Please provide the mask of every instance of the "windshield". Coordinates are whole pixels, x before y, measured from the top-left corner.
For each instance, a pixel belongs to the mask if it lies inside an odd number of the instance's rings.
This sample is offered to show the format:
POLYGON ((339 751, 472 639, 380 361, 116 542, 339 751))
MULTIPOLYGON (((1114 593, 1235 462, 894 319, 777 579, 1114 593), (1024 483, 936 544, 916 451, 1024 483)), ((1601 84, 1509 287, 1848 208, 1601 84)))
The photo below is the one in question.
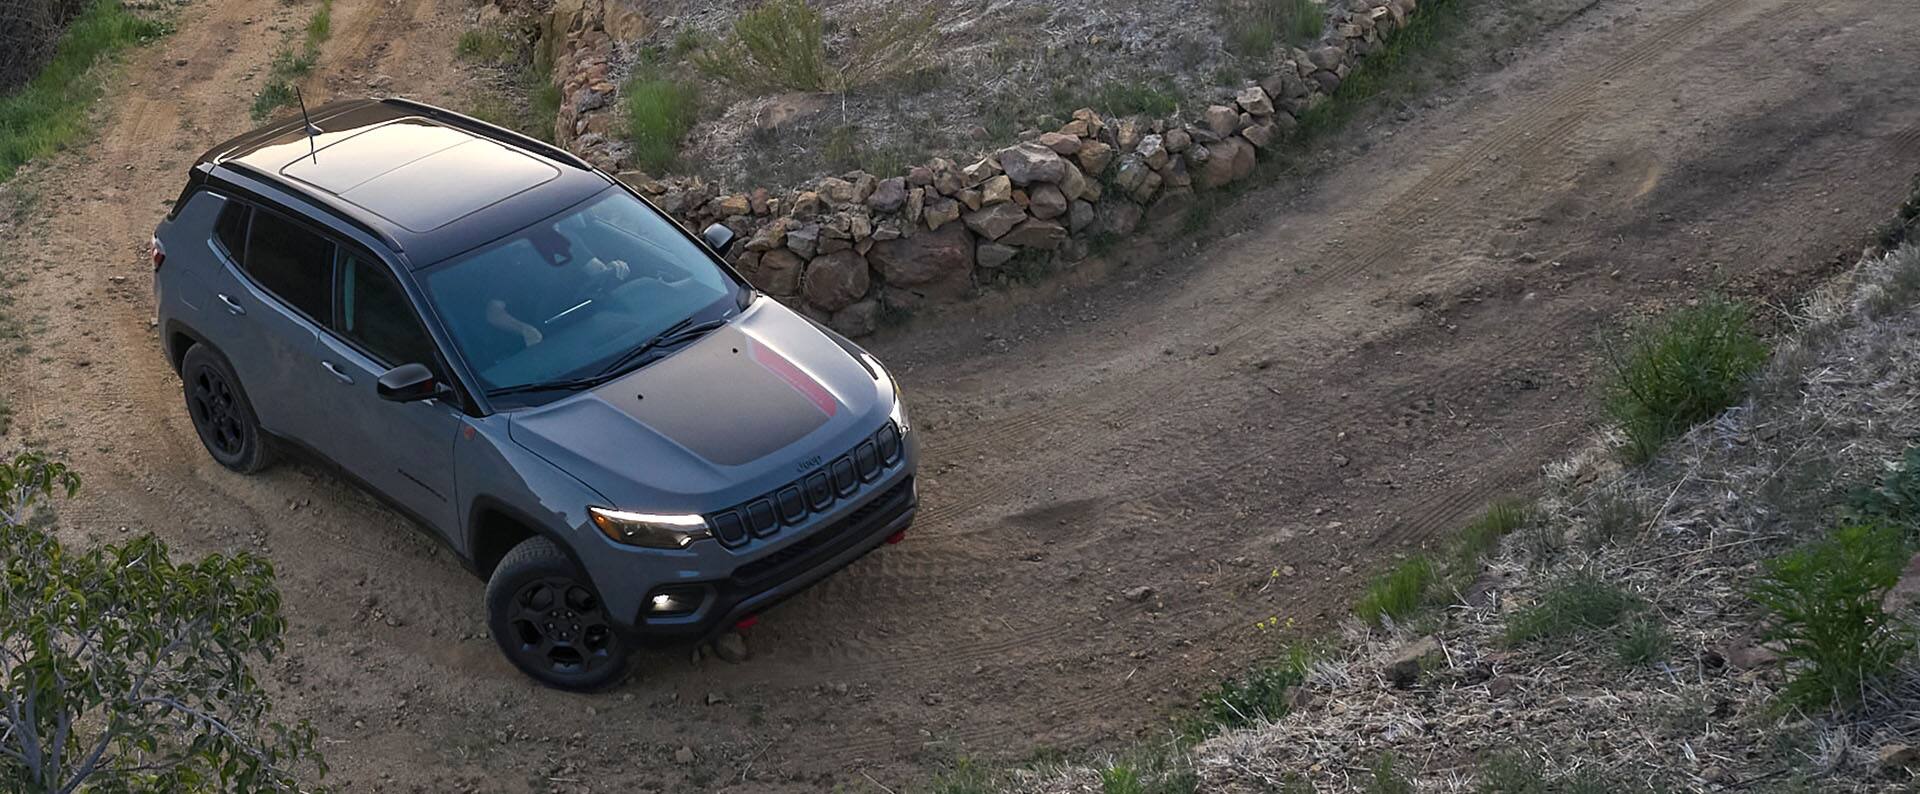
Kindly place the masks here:
POLYGON ((617 187, 581 206, 536 224, 494 244, 429 269, 424 280, 429 297, 460 351, 487 391, 594 375, 624 354, 688 318, 712 319, 733 309, 737 286, 698 246, 672 226, 670 221, 617 187))

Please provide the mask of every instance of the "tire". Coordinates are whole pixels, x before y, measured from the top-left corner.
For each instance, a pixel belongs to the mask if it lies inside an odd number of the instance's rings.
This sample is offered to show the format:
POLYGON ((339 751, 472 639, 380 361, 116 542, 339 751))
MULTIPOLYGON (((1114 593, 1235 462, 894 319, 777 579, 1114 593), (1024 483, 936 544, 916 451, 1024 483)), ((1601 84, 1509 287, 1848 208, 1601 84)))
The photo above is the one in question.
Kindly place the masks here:
POLYGON ((270 466, 274 457, 270 441, 262 430, 238 377, 223 356, 206 345, 196 344, 189 349, 183 358, 181 372, 183 391, 191 421, 209 454, 224 467, 243 474, 254 474, 270 466))
POLYGON ((580 692, 603 690, 621 680, 627 671, 630 649, 611 619, 594 586, 552 540, 535 536, 520 543, 504 557, 489 579, 486 595, 489 628, 503 654, 526 675, 552 688, 580 692))

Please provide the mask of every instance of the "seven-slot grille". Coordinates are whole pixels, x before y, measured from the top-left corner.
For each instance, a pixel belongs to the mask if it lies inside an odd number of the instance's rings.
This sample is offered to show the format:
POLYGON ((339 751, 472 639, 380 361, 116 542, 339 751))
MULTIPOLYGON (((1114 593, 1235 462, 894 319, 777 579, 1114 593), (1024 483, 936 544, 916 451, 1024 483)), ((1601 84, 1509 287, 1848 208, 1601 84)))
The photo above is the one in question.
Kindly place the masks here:
POLYGON ((765 537, 775 534, 781 527, 802 524, 810 515, 829 510, 840 500, 855 494, 863 484, 874 481, 887 469, 902 460, 904 446, 897 427, 890 421, 880 430, 848 452, 822 464, 805 476, 772 492, 725 510, 705 516, 716 538, 725 546, 736 547, 745 544, 752 537, 765 537))

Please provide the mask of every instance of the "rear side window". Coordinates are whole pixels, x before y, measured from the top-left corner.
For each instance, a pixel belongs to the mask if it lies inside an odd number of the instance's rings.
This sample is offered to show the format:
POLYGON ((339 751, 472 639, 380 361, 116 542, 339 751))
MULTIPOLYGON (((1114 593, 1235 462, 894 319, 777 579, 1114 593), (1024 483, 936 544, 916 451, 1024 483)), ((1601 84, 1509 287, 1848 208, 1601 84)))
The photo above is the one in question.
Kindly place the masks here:
POLYGON ((244 260, 244 269, 264 288, 309 317, 322 321, 331 316, 331 291, 334 245, 324 238, 271 212, 257 211, 251 225, 248 248, 244 260))
POLYGON ((422 364, 437 371, 432 341, 421 324, 411 302, 389 269, 379 261, 360 253, 346 251, 341 256, 340 317, 336 331, 388 367, 412 363, 422 364))
POLYGON ((220 244, 235 261, 241 261, 245 253, 245 244, 248 226, 252 211, 251 207, 240 201, 227 199, 217 219, 214 231, 216 239, 220 244))

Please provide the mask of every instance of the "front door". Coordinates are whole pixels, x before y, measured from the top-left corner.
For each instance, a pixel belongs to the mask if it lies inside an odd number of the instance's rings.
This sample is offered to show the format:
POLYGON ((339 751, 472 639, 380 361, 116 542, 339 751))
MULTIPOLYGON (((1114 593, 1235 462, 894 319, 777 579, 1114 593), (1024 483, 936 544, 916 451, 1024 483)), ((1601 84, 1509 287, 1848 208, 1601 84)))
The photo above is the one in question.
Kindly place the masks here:
POLYGON ((334 462, 418 516, 451 540, 457 540, 458 514, 452 448, 466 417, 453 405, 440 398, 403 404, 386 400, 377 395, 377 378, 393 367, 410 363, 422 363, 443 379, 444 368, 410 300, 385 262, 352 248, 342 247, 336 266, 335 316, 328 330, 319 334, 318 353, 322 369, 321 391, 329 395, 326 405, 333 432, 328 434, 321 450, 334 462))

